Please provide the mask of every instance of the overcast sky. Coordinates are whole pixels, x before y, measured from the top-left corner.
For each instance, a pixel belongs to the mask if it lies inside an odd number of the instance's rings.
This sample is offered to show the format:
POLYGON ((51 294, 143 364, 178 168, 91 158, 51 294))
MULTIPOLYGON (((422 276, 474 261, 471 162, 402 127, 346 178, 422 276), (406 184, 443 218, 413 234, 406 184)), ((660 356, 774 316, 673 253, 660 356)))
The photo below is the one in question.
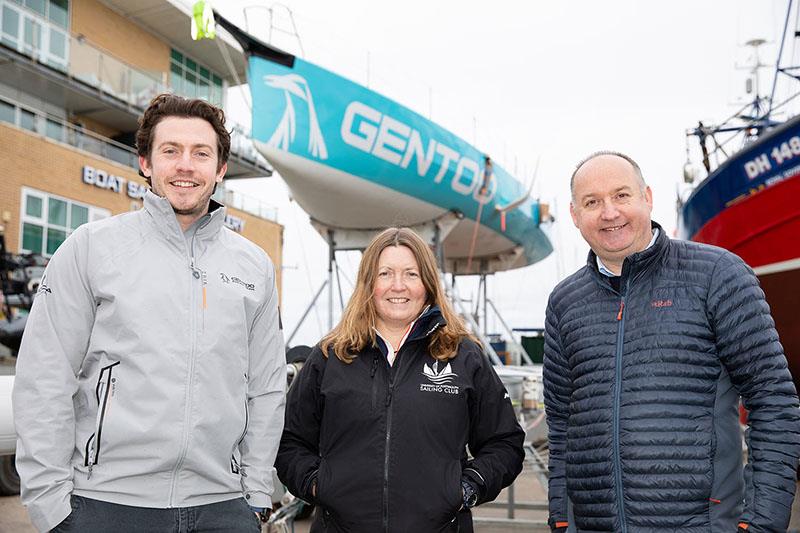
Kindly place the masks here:
MULTIPOLYGON (((686 129, 701 120, 711 123, 724 119, 744 102, 745 68, 752 53, 742 45, 755 37, 770 41, 762 49, 762 62, 773 64, 786 10, 786 1, 750 0, 674 0, 669 2, 613 1, 534 1, 408 0, 401 2, 354 0, 321 1, 284 0, 294 16, 304 55, 294 37, 273 29, 273 44, 380 92, 428 117, 477 146, 526 183, 530 179, 537 159, 541 161, 533 194, 553 206, 557 221, 550 229, 556 252, 538 264, 490 279, 490 295, 513 327, 542 327, 547 296, 556 282, 583 265, 588 250, 570 220, 568 179, 577 160, 598 149, 625 151, 639 162, 654 194, 654 217, 671 233, 675 226, 675 198, 686 158, 686 129)), ((279 178, 230 182, 229 186, 278 206, 280 222, 285 225, 283 314, 288 335, 326 274, 326 250, 323 240, 310 228, 307 215, 295 204, 288 204, 286 187, 279 178)), ((328 323, 321 308, 319 318, 313 315, 294 342, 316 343, 328 323)), ((214 4, 226 17, 244 26, 243 8, 256 2, 231 1, 214 4)), ((269 27, 267 9, 250 9, 250 30, 266 38, 269 27)), ((228 98, 237 122, 249 123, 248 111, 238 90, 228 98)), ((273 6, 277 26, 292 29, 284 8, 273 6)), ((351 279, 359 257, 347 255, 341 261, 351 279)), ((762 90, 766 91, 773 77, 770 69, 762 71, 762 90)), ((461 284, 464 297, 475 293, 467 279, 461 284)))

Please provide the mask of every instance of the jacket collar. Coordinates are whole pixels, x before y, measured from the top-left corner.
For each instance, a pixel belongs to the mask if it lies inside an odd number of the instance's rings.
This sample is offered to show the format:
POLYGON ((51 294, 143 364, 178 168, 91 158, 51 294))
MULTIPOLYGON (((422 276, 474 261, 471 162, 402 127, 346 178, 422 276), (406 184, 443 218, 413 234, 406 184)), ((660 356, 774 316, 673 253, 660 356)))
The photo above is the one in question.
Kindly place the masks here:
POLYGON ((434 305, 428 307, 420 316, 415 323, 407 338, 406 342, 429 337, 437 329, 447 324, 438 305, 434 305))
MULTIPOLYGON (((149 189, 144 196, 144 208, 157 231, 170 241, 184 242, 185 238, 180 224, 168 199, 158 196, 149 189)), ((212 199, 210 203, 208 213, 196 221, 193 226, 196 230, 195 238, 202 241, 213 237, 222 229, 226 210, 224 206, 212 199)))
MULTIPOLYGON (((658 229, 658 235, 653 245, 641 251, 626 257, 624 261, 621 276, 623 279, 635 277, 642 272, 648 269, 658 258, 662 256, 666 249, 670 240, 663 228, 656 221, 651 221, 651 229, 658 229)), ((597 264, 597 257, 594 251, 590 250, 587 260, 587 267, 597 276, 601 278, 607 278, 603 274, 599 272, 597 264)))
MULTIPOLYGON (((433 305, 427 307, 421 314, 412 324, 411 329, 404 339, 402 345, 415 341, 426 338, 433 334, 438 328, 447 324, 438 306, 433 305)), ((376 343, 379 350, 385 355, 389 351, 385 345, 386 342, 376 329, 376 343)))

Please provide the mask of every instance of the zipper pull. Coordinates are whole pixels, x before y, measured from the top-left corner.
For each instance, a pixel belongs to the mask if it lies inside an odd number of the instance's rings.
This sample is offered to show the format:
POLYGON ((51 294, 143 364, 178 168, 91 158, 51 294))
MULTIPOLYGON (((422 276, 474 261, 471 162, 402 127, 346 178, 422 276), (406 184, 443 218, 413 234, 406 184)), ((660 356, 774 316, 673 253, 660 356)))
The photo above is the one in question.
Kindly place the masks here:
POLYGON ((371 369, 370 373, 370 377, 373 378, 377 370, 378 364, 378 359, 377 355, 374 355, 371 369))
POLYGON ((387 394, 386 403, 387 408, 390 404, 392 399, 392 388, 390 387, 387 394))
POLYGON ((94 462, 93 457, 94 453, 94 449, 92 448, 90 452, 90 453, 88 464, 88 468, 87 479, 88 481, 91 477, 93 469, 94 462))
POLYGON ((620 302, 620 306, 619 311, 617 317, 617 321, 619 321, 622 319, 624 307, 624 300, 623 298, 620 302))

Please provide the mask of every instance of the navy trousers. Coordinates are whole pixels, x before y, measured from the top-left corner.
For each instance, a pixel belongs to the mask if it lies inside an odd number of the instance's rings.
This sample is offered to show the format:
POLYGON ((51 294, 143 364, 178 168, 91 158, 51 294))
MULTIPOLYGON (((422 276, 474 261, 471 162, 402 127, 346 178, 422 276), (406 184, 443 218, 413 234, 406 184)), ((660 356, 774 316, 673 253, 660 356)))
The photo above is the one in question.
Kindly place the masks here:
POLYGON ((261 533, 261 522, 243 498, 234 499, 217 503, 191 507, 160 509, 120 505, 73 495, 71 499, 72 513, 51 532, 56 533, 199 533, 203 532, 232 533, 261 533))

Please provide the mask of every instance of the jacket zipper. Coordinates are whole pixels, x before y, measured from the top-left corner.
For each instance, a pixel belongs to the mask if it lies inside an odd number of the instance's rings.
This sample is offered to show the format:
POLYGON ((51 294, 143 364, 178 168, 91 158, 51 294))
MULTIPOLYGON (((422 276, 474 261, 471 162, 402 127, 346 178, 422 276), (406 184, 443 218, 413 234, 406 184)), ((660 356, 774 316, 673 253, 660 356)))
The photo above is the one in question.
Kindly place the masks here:
POLYGON ((207 273, 203 270, 196 266, 195 261, 194 243, 197 233, 207 225, 211 219, 211 215, 204 215, 205 220, 198 225, 192 236, 190 247, 190 268, 194 277, 200 280, 201 284, 201 331, 205 332, 205 311, 207 308, 207 273))
POLYGON ((392 417, 392 398, 395 378, 399 372, 399 366, 402 364, 399 355, 403 348, 402 346, 397 352, 394 363, 394 369, 388 368, 388 386, 385 404, 387 411, 385 441, 384 471, 383 484, 383 530, 387 533, 389 532, 388 514, 389 508, 389 471, 392 417))
POLYGON ((248 402, 246 397, 245 400, 245 423, 244 428, 241 434, 233 448, 231 452, 231 467, 232 473, 236 474, 240 473, 241 469, 239 464, 235 457, 235 451, 237 447, 241 444, 246 435, 249 424, 249 407, 248 402))
POLYGON ((627 533, 627 529, 624 506, 622 480, 620 450, 619 436, 620 428, 620 414, 623 346, 624 334, 625 300, 628 290, 628 280, 625 281, 625 289, 621 294, 619 311, 616 318, 619 323, 618 328, 616 347, 615 362, 614 399, 613 422, 613 447, 616 493, 616 498, 618 505, 621 533, 627 533))
MULTIPOLYGON (((179 455, 172 473, 172 481, 169 499, 170 507, 175 507, 175 494, 177 490, 178 475, 186 456, 188 449, 189 436, 191 431, 192 392, 193 388, 197 338, 196 307, 195 291, 193 287, 194 282, 190 279, 189 302, 190 336, 190 345, 188 373, 185 392, 184 426, 180 451, 179 455)), ((195 228, 188 251, 190 262, 189 266, 194 279, 201 280, 202 274, 200 270, 195 267, 194 250, 194 241, 197 233, 208 221, 195 228)), ((210 219, 210 215, 206 215, 210 219)))
POLYGON ((87 479, 91 478, 94 465, 98 464, 99 459, 101 434, 106 412, 108 407, 108 400, 111 389, 110 385, 113 367, 120 364, 118 361, 101 369, 96 388, 96 396, 98 403, 98 411, 96 416, 95 433, 87 440, 85 466, 88 467, 87 479))
POLYGON ((374 413, 377 407, 377 393, 378 385, 374 378, 378 367, 378 355, 374 353, 370 374, 372 385, 372 412, 374 413))
MULTIPOLYGON (((392 367, 388 367, 388 386, 385 404, 387 412, 386 425, 383 488, 383 512, 382 514, 383 530, 387 533, 389 532, 388 514, 389 506, 388 489, 389 491, 389 468, 391 433, 392 409, 392 400, 395 378, 399 376, 402 363, 399 355, 406 346, 421 339, 427 338, 436 328, 438 324, 426 334, 420 337, 408 338, 398 350, 392 367)), ((377 369, 377 365, 373 368, 377 369)))

